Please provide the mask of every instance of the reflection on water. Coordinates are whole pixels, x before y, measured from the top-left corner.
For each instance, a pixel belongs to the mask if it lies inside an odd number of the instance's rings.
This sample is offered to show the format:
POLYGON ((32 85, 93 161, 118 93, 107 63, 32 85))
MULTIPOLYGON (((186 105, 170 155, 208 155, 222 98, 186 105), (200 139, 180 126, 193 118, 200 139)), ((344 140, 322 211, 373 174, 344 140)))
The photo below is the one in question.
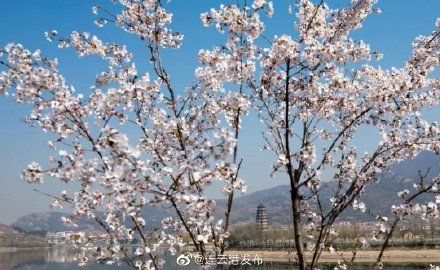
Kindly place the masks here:
MULTIPOLYGON (((116 269, 126 270, 130 269, 124 265, 115 265, 111 266, 107 265, 92 264, 85 267, 79 267, 74 261, 74 257, 70 249, 60 248, 55 249, 41 249, 0 252, 0 270, 82 270, 80 269, 89 270, 116 269)), ((269 264, 268 263, 259 266, 241 267, 234 267, 233 269, 241 270, 246 269, 273 270, 296 269, 295 266, 286 264, 269 264)), ((200 269, 196 265, 183 267, 179 266, 175 263, 175 258, 170 258, 167 262, 165 269, 174 270, 187 270, 200 269)), ((420 265, 418 266, 389 266, 385 269, 398 270, 416 270, 427 269, 427 265, 420 265)), ((365 266, 355 266, 353 270, 362 270, 371 269, 371 267, 365 266)), ((334 266, 328 265, 322 265, 319 269, 326 270, 333 269, 334 266)))
POLYGON ((61 248, 54 249, 38 249, 14 251, 0 252, 0 270, 54 270, 58 269, 63 270, 98 269, 125 269, 125 267, 112 267, 105 265, 92 265, 85 267, 79 267, 74 261, 74 255, 69 249, 61 248))

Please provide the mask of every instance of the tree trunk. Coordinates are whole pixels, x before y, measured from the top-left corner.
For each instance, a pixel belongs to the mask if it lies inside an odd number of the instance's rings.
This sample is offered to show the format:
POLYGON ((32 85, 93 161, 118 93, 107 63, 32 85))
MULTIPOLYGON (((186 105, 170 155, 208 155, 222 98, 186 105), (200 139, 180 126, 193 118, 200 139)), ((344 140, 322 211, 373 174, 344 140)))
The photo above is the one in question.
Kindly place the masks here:
POLYGON ((294 233, 295 239, 295 243, 298 259, 299 269, 301 270, 305 270, 306 268, 306 263, 305 259, 303 243, 302 238, 301 229, 300 196, 298 192, 298 190, 295 184, 291 181, 291 189, 292 187, 291 194, 292 207, 293 219, 294 233))

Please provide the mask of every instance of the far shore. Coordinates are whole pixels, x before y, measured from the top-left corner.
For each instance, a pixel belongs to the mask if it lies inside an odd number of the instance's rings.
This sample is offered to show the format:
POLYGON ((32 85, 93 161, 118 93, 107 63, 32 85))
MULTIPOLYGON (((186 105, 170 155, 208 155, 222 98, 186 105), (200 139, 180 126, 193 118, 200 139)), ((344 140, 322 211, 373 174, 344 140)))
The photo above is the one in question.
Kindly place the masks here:
MULTIPOLYGON (((385 251, 382 261, 383 263, 400 264, 407 264, 440 263, 440 249, 390 249, 385 251)), ((263 262, 284 263, 294 263, 296 254, 293 250, 290 252, 286 250, 229 250, 225 253, 229 255, 234 254, 241 256, 247 254, 252 258, 257 255, 263 259, 263 262)), ((338 251, 338 254, 326 251, 322 253, 319 263, 337 263, 339 260, 342 264, 346 258, 350 262, 352 255, 352 251, 338 251)), ((366 263, 375 263, 379 250, 358 250, 357 253, 355 263, 359 264, 366 263)), ((311 259, 312 254, 306 253, 306 258, 311 259)))
POLYGON ((36 250, 49 249, 53 247, 45 246, 47 247, 0 247, 0 253, 5 252, 13 252, 29 250, 36 250))

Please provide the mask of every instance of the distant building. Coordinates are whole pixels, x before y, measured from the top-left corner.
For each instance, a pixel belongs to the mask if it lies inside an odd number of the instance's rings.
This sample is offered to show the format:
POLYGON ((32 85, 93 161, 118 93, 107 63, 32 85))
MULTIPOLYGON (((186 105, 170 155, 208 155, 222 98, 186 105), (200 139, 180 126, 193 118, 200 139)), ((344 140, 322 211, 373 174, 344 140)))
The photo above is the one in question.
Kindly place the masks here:
POLYGON ((403 235, 403 239, 407 239, 412 240, 416 238, 416 236, 414 232, 410 230, 403 230, 402 233, 403 235))
POLYGON ((266 207, 261 203, 257 206, 256 219, 257 227, 262 230, 268 229, 266 228, 268 227, 267 212, 266 207))
POLYGON ((74 233, 71 231, 67 232, 48 232, 46 235, 46 239, 49 244, 53 244, 57 245, 61 244, 65 244, 68 239, 69 241, 69 235, 74 233))

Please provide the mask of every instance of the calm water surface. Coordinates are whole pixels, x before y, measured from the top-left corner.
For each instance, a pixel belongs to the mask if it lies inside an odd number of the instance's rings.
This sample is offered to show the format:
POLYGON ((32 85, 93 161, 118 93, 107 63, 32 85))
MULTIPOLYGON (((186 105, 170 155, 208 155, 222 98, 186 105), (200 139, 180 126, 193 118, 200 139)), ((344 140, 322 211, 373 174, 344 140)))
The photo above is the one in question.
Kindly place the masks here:
MULTIPOLYGON (((9 252, 0 252, 0 270, 84 270, 118 269, 125 270, 131 269, 124 265, 113 265, 113 266, 94 264, 84 267, 80 267, 73 261, 74 259, 73 254, 66 249, 41 249, 37 250, 24 250, 9 252)), ((280 265, 264 264, 259 266, 243 267, 235 267, 230 269, 247 269, 272 270, 295 269, 295 267, 291 265, 280 265)), ((184 267, 177 265, 175 257, 170 257, 167 261, 165 269, 174 270, 187 270, 200 269, 195 265, 191 265, 184 267)), ((421 265, 419 266, 393 266, 385 267, 385 269, 398 270, 428 269, 427 265, 421 265)), ((368 266, 356 266, 355 270, 362 270, 371 269, 368 266)), ((322 266, 321 269, 334 269, 329 265, 327 266, 322 266)))

